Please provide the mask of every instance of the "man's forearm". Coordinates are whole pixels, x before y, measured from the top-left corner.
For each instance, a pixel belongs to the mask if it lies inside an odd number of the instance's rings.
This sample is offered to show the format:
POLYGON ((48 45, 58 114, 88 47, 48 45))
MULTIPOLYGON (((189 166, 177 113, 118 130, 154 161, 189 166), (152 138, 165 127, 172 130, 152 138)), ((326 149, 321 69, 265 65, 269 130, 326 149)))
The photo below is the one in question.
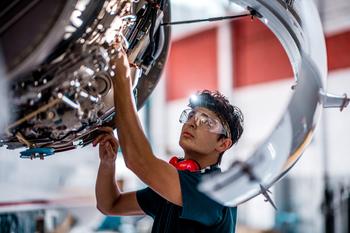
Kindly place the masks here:
MULTIPOLYGON (((153 155, 150 145, 142 129, 137 113, 132 94, 131 89, 126 88, 118 89, 118 93, 114 95, 114 99, 116 110, 116 122, 118 135, 125 162, 128 167, 132 167, 137 166, 141 168, 150 160, 153 155)), ((115 91, 117 88, 115 86, 115 91)))
POLYGON ((117 201, 120 196, 120 192, 117 185, 115 181, 115 164, 108 164, 100 163, 97 177, 95 190, 96 194, 97 207, 101 212, 105 214, 109 214, 110 211, 117 201))

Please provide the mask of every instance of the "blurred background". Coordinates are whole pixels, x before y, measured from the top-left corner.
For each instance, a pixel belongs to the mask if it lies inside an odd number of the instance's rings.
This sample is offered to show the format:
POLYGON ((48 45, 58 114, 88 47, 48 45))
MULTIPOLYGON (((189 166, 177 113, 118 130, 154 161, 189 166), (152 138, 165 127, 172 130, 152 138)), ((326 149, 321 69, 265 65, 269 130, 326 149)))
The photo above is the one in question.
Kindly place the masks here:
MULTIPOLYGON (((172 26, 172 42, 168 62, 162 78, 146 104, 139 112, 145 132, 151 143, 155 154, 166 161, 173 155, 183 155, 178 143, 181 125, 178 121, 180 113, 187 105, 189 96, 198 90, 207 89, 217 89, 226 95, 230 101, 242 109, 245 117, 245 131, 240 141, 236 146, 225 153, 222 164, 223 170, 228 169, 231 161, 238 158, 246 159, 274 128, 285 109, 292 93, 294 82, 291 66, 284 50, 272 32, 263 24, 257 20, 246 17, 241 19, 172 26)), ((0 232, 150 232, 153 219, 146 217, 104 217, 96 208, 94 188, 99 161, 97 148, 88 147, 54 155, 43 160, 24 160, 19 158, 19 150, 11 151, 0 147, 0 232)), ((348 135, 350 131, 350 112, 348 108, 341 112, 336 109, 324 109, 313 140, 293 169, 271 189, 273 198, 278 208, 277 212, 259 196, 239 206, 237 233, 274 232, 299 233, 335 232, 340 233, 350 232, 350 143, 348 135)), ((350 0, 315 0, 319 10, 324 29, 328 58, 328 93, 350 93, 350 0)), ((172 5, 172 21, 196 19, 238 14, 243 10, 225 0, 216 1, 204 0, 173 0, 172 5)), ((135 190, 144 187, 141 181, 126 168, 120 153, 117 163, 117 179, 124 191, 135 190)))

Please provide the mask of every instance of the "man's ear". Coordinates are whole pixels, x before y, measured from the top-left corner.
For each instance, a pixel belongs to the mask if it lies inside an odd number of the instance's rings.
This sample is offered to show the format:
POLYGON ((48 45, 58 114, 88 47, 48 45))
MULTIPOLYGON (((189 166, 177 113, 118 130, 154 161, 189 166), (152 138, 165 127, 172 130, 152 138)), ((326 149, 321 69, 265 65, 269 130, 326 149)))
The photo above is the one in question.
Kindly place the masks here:
POLYGON ((219 139, 218 145, 216 149, 219 153, 221 153, 225 151, 230 148, 233 143, 231 139, 229 138, 224 138, 220 140, 219 139))

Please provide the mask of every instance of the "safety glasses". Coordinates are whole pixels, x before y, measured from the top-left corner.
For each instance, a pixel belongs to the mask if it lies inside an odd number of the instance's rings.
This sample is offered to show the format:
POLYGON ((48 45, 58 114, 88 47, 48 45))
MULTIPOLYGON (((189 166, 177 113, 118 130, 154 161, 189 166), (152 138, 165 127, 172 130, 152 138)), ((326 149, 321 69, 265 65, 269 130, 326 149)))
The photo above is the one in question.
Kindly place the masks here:
POLYGON ((184 124, 190 122, 188 121, 194 120, 195 124, 199 127, 202 127, 210 132, 218 134, 222 134, 226 136, 227 138, 227 131, 223 126, 218 119, 215 119, 211 117, 204 112, 198 111, 200 110, 189 109, 185 109, 181 114, 179 120, 179 122, 184 124))

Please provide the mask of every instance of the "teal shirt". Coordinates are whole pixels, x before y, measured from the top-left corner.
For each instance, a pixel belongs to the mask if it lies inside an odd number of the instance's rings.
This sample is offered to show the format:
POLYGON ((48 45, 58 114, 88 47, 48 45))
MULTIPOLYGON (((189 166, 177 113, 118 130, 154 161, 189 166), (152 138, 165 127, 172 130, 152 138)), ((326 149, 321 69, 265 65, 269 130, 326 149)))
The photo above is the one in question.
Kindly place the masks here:
MULTIPOLYGON (((137 200, 143 211, 154 219, 152 230, 152 233, 156 233, 160 232, 165 233, 221 233, 234 233, 236 227, 237 211, 237 207, 225 207, 211 199, 206 195, 198 190, 197 187, 203 174, 199 172, 179 171, 179 175, 182 194, 183 207, 182 207, 169 202, 151 189, 147 188, 137 191, 137 200)), ((220 170, 217 168, 205 173, 220 170)))

